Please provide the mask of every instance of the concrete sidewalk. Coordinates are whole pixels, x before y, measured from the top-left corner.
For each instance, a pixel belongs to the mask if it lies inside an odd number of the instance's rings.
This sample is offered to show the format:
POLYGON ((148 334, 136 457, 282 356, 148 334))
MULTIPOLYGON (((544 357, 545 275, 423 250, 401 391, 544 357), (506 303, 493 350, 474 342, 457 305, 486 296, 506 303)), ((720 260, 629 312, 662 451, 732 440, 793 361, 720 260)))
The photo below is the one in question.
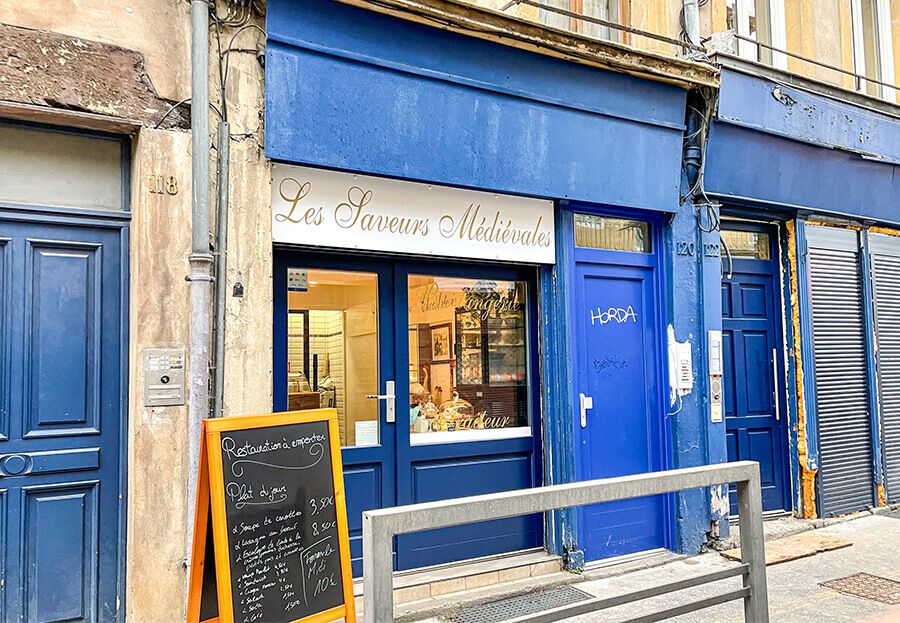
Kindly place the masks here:
MULTIPOLYGON (((900 519, 895 516, 871 515, 822 528, 820 533, 852 542, 850 547, 767 567, 771 623, 823 622, 832 623, 900 623, 900 607, 841 593, 819 585, 823 582, 862 573, 900 581, 900 519)), ((710 572, 734 564, 717 553, 710 553, 614 577, 576 582, 571 585, 594 596, 608 596, 710 572)), ((694 589, 571 619, 569 623, 612 623, 683 603, 699 596, 714 595, 739 586, 740 579, 734 578, 694 589)), ((671 619, 675 623, 740 623, 744 621, 741 602, 734 602, 671 619)), ((433 623, 454 620, 448 616, 427 620, 433 623)))

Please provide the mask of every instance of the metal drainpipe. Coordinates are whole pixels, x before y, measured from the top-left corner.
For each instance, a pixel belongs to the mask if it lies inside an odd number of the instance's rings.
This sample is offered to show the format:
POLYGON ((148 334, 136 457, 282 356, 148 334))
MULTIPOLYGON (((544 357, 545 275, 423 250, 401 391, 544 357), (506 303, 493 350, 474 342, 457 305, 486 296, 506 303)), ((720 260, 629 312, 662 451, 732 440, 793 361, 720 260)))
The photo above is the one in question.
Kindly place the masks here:
POLYGON ((229 170, 230 150, 230 125, 223 120, 218 126, 217 149, 217 192, 216 259, 215 306, 216 314, 215 321, 213 417, 223 417, 224 377, 225 324, 227 273, 227 246, 229 170))
POLYGON ((187 507, 189 519, 186 532, 186 567, 190 562, 193 533, 193 514, 196 504, 201 422, 209 413, 210 308, 213 259, 209 247, 209 52, 208 48, 209 24, 209 6, 207 0, 191 0, 192 37, 191 46, 192 88, 191 123, 192 145, 192 251, 189 257, 190 272, 189 277, 191 296, 189 366, 190 385, 187 429, 188 445, 188 460, 187 507))
POLYGON ((683 0, 683 8, 685 35, 690 43, 697 46, 701 46, 700 28, 699 7, 698 0, 683 0))

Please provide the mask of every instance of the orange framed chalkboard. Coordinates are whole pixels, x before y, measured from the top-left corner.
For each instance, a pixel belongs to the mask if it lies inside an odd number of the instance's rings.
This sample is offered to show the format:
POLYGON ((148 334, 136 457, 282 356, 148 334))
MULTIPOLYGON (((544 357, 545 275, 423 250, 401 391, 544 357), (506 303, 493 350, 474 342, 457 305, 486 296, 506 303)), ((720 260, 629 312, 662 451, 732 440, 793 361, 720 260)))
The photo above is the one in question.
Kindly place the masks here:
POLYGON ((202 427, 187 623, 327 623, 341 619, 349 623, 356 622, 337 414, 334 408, 253 416, 204 420, 202 427))

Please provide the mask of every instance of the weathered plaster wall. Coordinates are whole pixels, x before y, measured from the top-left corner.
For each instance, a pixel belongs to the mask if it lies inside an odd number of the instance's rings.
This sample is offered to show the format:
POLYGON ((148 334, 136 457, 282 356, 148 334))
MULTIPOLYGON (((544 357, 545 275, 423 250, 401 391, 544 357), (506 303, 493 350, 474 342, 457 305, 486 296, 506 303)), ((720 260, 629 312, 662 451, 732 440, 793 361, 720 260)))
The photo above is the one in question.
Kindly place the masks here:
MULTIPOLYGON (((804 3, 792 2, 785 2, 787 49, 800 55, 831 65, 852 70, 852 48, 849 11, 849 0, 813 0, 804 3), (850 57, 845 58, 844 50, 850 53, 850 57)), ((838 72, 813 65, 797 59, 788 58, 788 67, 791 71, 837 85, 844 85, 844 76, 838 72)))
POLYGON ((182 0, 44 0, 33 2, 11 0, 0 3, 0 22, 32 29, 43 30, 116 45, 140 51, 144 55, 150 80, 160 97, 177 101, 190 95, 190 36, 189 3, 182 0))
POLYGON ((271 218, 269 209, 270 183, 268 164, 255 140, 234 141, 231 152, 232 161, 231 174, 233 179, 229 225, 229 236, 224 410, 226 416, 271 412, 272 406, 273 335, 271 218), (237 280, 243 285, 244 295, 239 298, 232 295, 237 280))
MULTIPOLYGON (((224 410, 226 416, 266 413, 272 411, 273 345, 272 249, 270 199, 270 168, 263 152, 264 71, 255 53, 264 46, 264 37, 258 29, 251 27, 239 32, 233 43, 234 53, 229 54, 226 83, 227 111, 231 134, 229 212, 224 410), (243 296, 233 297, 235 283, 239 281, 243 287, 243 296)), ((235 29, 223 30, 223 45, 230 42, 235 29)), ((221 94, 216 80, 211 95, 221 103, 221 94)), ((218 76, 215 55, 211 55, 213 77, 218 76)), ((262 19, 252 23, 263 27, 262 19)), ((219 14, 225 14, 224 7, 219 6, 219 14)))
POLYGON ((131 275, 129 409, 127 569, 126 617, 130 623, 183 620, 185 593, 184 559, 187 521, 190 515, 186 506, 186 431, 187 407, 143 407, 142 359, 144 350, 151 347, 186 347, 189 339, 189 285, 184 278, 188 271, 187 258, 191 243, 189 222, 191 210, 190 175, 190 134, 146 129, 140 132, 135 148, 130 264, 131 275), (149 193, 144 180, 159 174, 172 174, 178 177, 179 192, 175 195, 149 193))

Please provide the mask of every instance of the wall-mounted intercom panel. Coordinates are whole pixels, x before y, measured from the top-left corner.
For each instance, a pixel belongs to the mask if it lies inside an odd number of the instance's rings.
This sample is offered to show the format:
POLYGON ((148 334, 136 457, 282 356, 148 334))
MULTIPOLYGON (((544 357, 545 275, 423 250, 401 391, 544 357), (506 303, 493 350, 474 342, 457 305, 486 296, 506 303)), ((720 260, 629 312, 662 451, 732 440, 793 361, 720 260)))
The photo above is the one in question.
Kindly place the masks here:
POLYGON ((723 421, 723 405, 722 401, 723 389, 723 381, 721 376, 710 376, 710 417, 712 422, 719 423, 723 421))
POLYGON ((677 342, 671 334, 668 347, 670 387, 682 395, 691 391, 694 383, 691 346, 690 342, 677 342))
POLYGON ((144 350, 144 404, 149 407, 160 406, 175 406, 185 404, 185 350, 180 348, 153 348, 144 350))
POLYGON ((710 397, 710 418, 712 422, 719 423, 723 421, 723 355, 722 332, 719 330, 710 330, 708 333, 709 383, 710 397))
POLYGON ((721 376, 723 373, 722 331, 718 330, 709 330, 708 335, 709 374, 712 376, 721 376))

